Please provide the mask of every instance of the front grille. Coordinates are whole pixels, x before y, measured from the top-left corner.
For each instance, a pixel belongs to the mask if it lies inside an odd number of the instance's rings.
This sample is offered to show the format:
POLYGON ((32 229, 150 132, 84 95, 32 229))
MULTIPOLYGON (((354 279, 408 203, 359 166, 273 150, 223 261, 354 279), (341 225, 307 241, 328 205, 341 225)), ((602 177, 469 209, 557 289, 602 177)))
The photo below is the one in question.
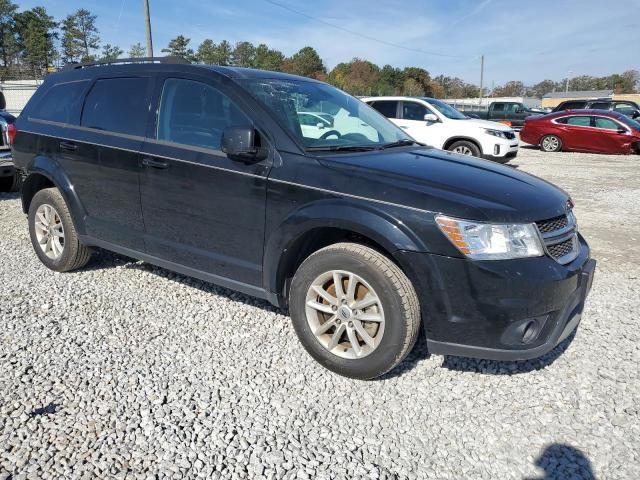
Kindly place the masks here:
POLYGON ((574 236, 560 243, 552 245, 546 246, 549 253, 554 259, 558 259, 567 255, 571 253, 574 249, 574 236))
POLYGON ((505 137, 508 139, 514 139, 515 137, 515 133, 513 132, 504 132, 505 137))
POLYGON ((547 253, 558 262, 564 264, 571 262, 577 257, 579 245, 577 239, 575 218, 571 212, 567 215, 563 215, 549 219, 536 222, 536 225, 541 235, 545 245, 547 253))
POLYGON ((535 222, 541 234, 548 233, 565 228, 568 224, 568 220, 566 215, 563 215, 547 220, 535 222))

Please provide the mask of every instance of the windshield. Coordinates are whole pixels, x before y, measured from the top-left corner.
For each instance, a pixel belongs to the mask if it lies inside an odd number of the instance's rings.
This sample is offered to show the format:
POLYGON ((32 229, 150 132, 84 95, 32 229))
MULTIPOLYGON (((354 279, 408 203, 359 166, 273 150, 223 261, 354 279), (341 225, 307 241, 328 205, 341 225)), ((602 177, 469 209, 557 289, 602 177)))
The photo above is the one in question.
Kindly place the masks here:
POLYGON ((438 110, 441 114, 450 119, 468 119, 468 117, 450 105, 446 103, 433 99, 429 99, 428 103, 438 110))
POLYGON ((637 130, 640 130, 640 122, 639 122, 628 117, 626 116, 622 115, 616 119, 620 121, 633 128, 637 130))
POLYGON ((405 133, 372 108, 353 97, 327 84, 298 80, 254 79, 245 79, 237 81, 275 115, 284 127, 296 137, 306 148, 317 149, 336 147, 341 148, 359 147, 372 148, 404 140, 411 140, 405 133))

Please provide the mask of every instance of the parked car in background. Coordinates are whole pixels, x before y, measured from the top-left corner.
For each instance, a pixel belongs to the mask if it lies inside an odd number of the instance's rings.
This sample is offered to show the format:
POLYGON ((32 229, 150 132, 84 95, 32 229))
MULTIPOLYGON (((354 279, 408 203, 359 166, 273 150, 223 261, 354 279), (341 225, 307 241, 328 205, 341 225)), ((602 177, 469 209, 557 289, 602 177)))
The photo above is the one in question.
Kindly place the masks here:
POLYGON ((564 151, 579 151, 599 153, 622 154, 629 154, 640 153, 640 123, 620 113, 600 110, 571 110, 554 113, 541 117, 527 119, 520 135, 521 140, 527 143, 540 146, 543 151, 551 152, 564 151))
POLYGON ((365 103, 323 82, 282 73, 230 67, 168 63, 168 58, 145 62, 102 66, 76 65, 49 76, 18 117, 13 156, 24 177, 22 201, 35 254, 46 267, 59 272, 82 268, 89 260, 93 247, 101 247, 260 298, 289 310, 295 331, 309 354, 325 367, 345 376, 366 379, 380 376, 402 361, 423 331, 430 353, 513 360, 537 357, 551 350, 577 328, 592 281, 596 262, 578 230, 569 194, 549 183, 515 169, 421 145, 365 103), (306 136, 300 125, 299 109, 333 112, 334 126, 319 138, 306 136))
MULTIPOLYGON (((477 118, 502 123, 516 129, 521 128, 526 118, 535 115, 542 115, 541 111, 536 111, 526 106, 520 102, 511 102, 497 101, 489 104, 487 110, 478 110, 475 106, 472 112, 477 118)), ((465 106, 460 105, 459 110, 466 115, 465 106)))
POLYGON ((11 145, 15 132, 15 122, 16 118, 12 115, 4 111, 0 111, 0 192, 17 191, 20 185, 20 177, 14 167, 11 151, 11 145))
POLYGON ((305 137, 315 138, 319 138, 333 126, 333 118, 331 115, 320 112, 313 112, 299 111, 297 114, 301 129, 305 137))
POLYGON ((506 163, 518 154, 518 141, 512 129, 502 124, 468 117, 448 104, 439 100, 427 97, 411 97, 389 96, 387 97, 363 97, 362 100, 380 112, 418 141, 437 148, 491 160, 501 163, 506 163))
POLYGON ((584 109, 607 110, 614 111, 625 115, 633 119, 640 118, 640 106, 635 102, 627 100, 614 100, 604 98, 606 99, 574 100, 570 100, 562 102, 552 110, 554 112, 558 112, 568 110, 584 109))

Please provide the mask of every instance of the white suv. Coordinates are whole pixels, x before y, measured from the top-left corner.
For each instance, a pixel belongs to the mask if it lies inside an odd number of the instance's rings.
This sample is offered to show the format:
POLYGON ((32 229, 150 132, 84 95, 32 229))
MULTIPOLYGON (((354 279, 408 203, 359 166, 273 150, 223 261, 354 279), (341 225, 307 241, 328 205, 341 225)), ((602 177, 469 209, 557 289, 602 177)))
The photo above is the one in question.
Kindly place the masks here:
POLYGON ((518 153, 518 141, 512 129, 500 123, 469 118, 448 104, 439 100, 425 97, 390 97, 365 97, 361 99, 384 115, 418 141, 434 147, 458 153, 480 157, 502 163, 506 163, 518 153))

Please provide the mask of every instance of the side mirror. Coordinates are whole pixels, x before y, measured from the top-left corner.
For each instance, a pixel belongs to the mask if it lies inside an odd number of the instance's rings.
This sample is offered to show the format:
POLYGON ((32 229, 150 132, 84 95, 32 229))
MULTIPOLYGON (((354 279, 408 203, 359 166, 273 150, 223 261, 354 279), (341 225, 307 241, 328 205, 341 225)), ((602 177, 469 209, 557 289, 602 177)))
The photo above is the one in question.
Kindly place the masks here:
POLYGON ((631 116, 632 119, 636 119, 640 117, 640 110, 634 110, 631 116))
POLYGON ((254 127, 247 127, 229 127, 224 129, 222 136, 222 150, 230 159, 244 162, 261 161, 267 157, 267 148, 262 148, 259 144, 259 138, 254 127))
POLYGON ((516 113, 523 113, 524 111, 522 107, 516 107, 515 112, 516 113))
POLYGON ((628 130, 622 127, 619 127, 617 130, 618 133, 620 134, 624 134, 628 133, 628 130))
POLYGON ((433 113, 429 113, 424 115, 424 121, 431 123, 434 123, 439 121, 438 117, 434 114, 433 113))
POLYGON ((317 128, 322 130, 323 129, 325 128, 325 124, 322 122, 318 122, 317 124, 317 128))

